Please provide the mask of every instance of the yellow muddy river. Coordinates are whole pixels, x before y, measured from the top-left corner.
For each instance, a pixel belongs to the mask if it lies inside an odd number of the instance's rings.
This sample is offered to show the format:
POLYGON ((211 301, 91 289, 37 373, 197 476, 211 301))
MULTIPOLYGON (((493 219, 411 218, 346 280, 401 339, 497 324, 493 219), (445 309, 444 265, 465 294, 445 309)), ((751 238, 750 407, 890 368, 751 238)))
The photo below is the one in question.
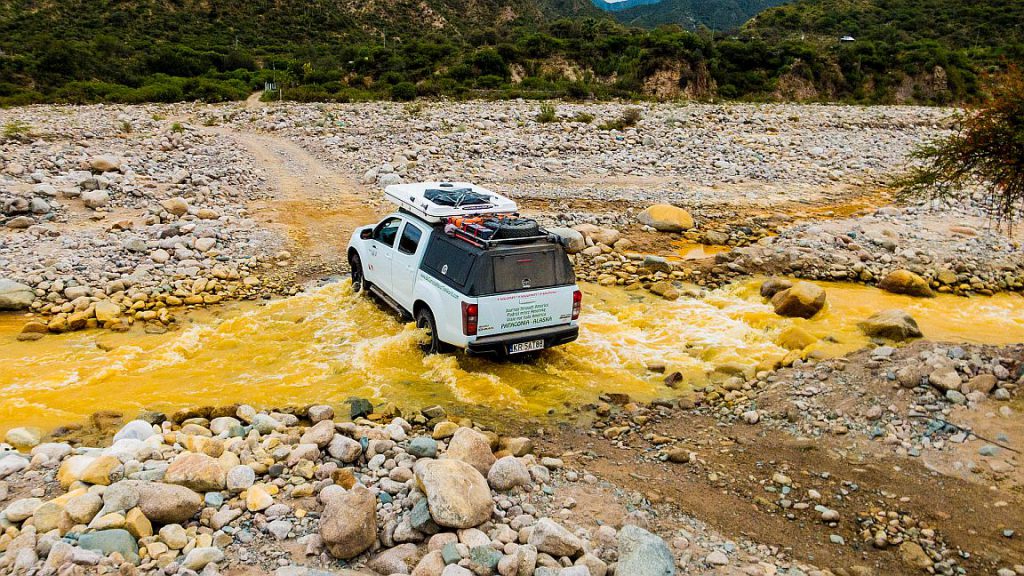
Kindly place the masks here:
POLYGON ((15 337, 25 319, 13 314, 0 317, 0 431, 19 425, 49 427, 83 420, 98 409, 132 413, 142 409, 171 410, 185 406, 249 403, 260 407, 322 403, 340 405, 351 396, 363 396, 411 407, 450 402, 535 414, 593 400, 601 392, 625 392, 640 400, 678 393, 663 386, 662 375, 647 371, 646 366, 655 361, 682 372, 690 383, 705 382, 724 363, 751 366, 782 357, 787 352, 774 343, 780 331, 795 324, 826 340, 811 346, 828 355, 841 355, 867 344, 855 323, 880 309, 899 307, 913 314, 928 339, 996 344, 1024 342, 1024 298, 1012 293, 993 297, 914 299, 856 285, 824 283, 830 304, 811 321, 778 318, 756 293, 760 282, 753 280, 710 293, 706 298, 669 302, 645 293, 586 285, 581 340, 546 352, 534 363, 507 363, 461 355, 424 356, 416 345, 420 334, 366 298, 352 295, 347 282, 330 284, 290 298, 262 304, 236 304, 192 316, 181 329, 160 335, 95 331, 49 336, 37 342, 16 342, 15 337))

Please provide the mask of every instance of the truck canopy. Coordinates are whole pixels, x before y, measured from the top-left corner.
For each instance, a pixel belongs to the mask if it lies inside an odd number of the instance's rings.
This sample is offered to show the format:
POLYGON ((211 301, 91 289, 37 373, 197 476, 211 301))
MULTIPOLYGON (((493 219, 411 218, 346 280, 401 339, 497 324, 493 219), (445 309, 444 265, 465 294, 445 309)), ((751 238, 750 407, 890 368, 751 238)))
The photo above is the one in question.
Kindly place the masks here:
POLYGON ((474 297, 575 284, 575 277, 571 264, 562 246, 556 243, 542 242, 495 247, 484 249, 450 237, 435 226, 421 265, 424 272, 465 295, 474 297))

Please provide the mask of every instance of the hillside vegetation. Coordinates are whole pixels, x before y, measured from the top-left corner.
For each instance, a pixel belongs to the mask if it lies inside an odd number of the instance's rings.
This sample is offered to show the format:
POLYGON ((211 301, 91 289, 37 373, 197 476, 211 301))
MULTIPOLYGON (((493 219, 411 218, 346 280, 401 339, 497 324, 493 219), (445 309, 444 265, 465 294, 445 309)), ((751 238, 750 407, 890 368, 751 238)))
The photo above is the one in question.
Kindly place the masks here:
POLYGON ((417 97, 488 98, 668 98, 948 103, 979 98, 979 75, 1023 55, 1021 39, 1022 3, 998 0, 964 3, 957 0, 804 0, 765 11, 737 32, 688 31, 673 25, 647 30, 624 27, 584 0, 303 0, 63 0, 0 0, 0 106, 40 102, 122 102, 241 99, 275 79, 287 99, 337 101, 389 98, 403 100, 417 97), (856 43, 839 43, 842 34, 856 35, 856 43))

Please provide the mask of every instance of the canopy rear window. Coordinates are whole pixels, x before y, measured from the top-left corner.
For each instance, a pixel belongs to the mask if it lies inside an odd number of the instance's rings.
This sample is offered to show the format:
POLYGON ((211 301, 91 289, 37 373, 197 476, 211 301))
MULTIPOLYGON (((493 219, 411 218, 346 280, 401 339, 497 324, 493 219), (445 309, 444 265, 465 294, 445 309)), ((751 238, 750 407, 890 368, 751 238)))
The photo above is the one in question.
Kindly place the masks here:
POLYGON ((556 272, 556 251, 552 250, 492 256, 493 271, 495 292, 501 293, 527 289, 551 287, 560 284, 560 279, 556 272))

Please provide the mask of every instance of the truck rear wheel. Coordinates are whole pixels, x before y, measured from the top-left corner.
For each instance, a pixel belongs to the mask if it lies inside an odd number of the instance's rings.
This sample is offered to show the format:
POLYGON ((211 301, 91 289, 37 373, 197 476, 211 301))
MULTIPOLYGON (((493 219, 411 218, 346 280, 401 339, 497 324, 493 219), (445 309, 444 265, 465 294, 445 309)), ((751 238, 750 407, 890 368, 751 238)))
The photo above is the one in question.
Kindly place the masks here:
POLYGON ((353 253, 350 257, 349 261, 351 274, 351 283, 353 292, 358 294, 369 288, 369 284, 365 279, 360 257, 357 253, 353 253))
POLYGON ((424 306, 417 311, 415 319, 417 328, 425 329, 428 340, 420 345, 425 354, 435 354, 449 352, 452 347, 440 340, 437 333, 436 321, 430 309, 424 306))

